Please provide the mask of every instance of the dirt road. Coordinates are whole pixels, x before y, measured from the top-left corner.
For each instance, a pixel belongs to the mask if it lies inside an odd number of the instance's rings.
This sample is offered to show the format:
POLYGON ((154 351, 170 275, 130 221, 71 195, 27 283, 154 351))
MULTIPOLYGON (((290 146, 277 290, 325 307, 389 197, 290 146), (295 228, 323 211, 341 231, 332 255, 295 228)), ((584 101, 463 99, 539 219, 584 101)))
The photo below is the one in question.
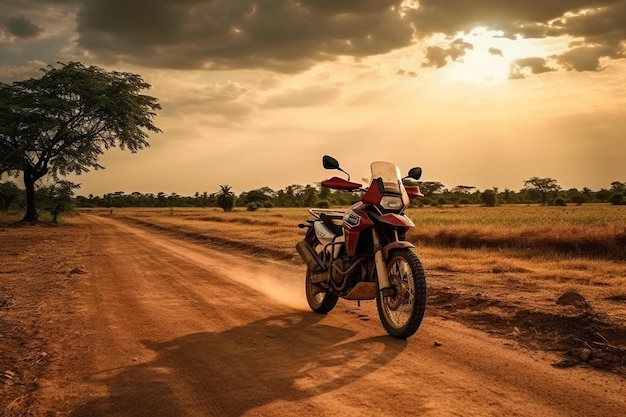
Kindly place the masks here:
POLYGON ((83 215, 75 220, 81 228, 73 260, 79 267, 72 285, 73 295, 59 311, 58 334, 49 350, 53 357, 39 383, 35 410, 46 416, 467 416, 619 416, 626 410, 626 380, 613 374, 582 368, 558 369, 551 366, 555 359, 543 352, 528 351, 507 340, 490 337, 452 321, 427 316, 417 334, 404 342, 386 336, 376 314, 375 303, 342 302, 326 317, 308 311, 303 290, 303 268, 211 249, 102 217, 83 215))

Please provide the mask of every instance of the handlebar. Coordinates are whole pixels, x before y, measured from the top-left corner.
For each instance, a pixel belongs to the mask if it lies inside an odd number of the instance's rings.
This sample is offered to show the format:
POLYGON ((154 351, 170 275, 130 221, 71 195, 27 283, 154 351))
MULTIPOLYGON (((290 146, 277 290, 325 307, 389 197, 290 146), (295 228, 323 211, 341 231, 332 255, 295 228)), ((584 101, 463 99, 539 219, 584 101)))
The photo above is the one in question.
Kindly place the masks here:
POLYGON ((322 181, 321 184, 324 187, 340 190, 353 191, 362 189, 362 185, 358 183, 353 182, 337 177, 333 177, 322 181))

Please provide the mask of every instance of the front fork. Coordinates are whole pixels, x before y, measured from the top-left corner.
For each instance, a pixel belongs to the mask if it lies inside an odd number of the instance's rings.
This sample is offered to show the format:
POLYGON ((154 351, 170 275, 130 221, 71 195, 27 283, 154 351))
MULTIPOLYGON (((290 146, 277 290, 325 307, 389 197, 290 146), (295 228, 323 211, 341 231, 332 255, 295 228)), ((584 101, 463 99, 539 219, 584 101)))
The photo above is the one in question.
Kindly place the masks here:
POLYGON ((378 233, 374 227, 372 233, 374 252, 374 256, 378 282, 379 291, 381 292, 383 296, 387 296, 391 291, 387 268, 385 262, 383 255, 383 252, 378 233))

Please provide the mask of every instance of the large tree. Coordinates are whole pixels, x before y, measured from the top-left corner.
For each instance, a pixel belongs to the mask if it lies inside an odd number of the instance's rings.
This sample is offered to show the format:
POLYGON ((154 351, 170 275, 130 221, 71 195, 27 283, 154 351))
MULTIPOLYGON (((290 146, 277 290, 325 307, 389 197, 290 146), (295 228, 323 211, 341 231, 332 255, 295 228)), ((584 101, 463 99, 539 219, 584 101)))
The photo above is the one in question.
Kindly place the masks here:
POLYGON ((95 66, 86 66, 76 61, 41 69, 44 75, 40 78, 14 82, 10 84, 0 83, 0 173, 22 174, 26 193, 27 205, 24 221, 37 222, 38 216, 35 205, 35 182, 47 174, 56 178, 72 173, 79 174, 104 167, 98 163, 99 156, 106 150, 118 146, 134 153, 148 146, 148 132, 161 132, 153 123, 157 110, 162 109, 157 98, 141 94, 142 90, 152 87, 138 75, 122 72, 109 72, 95 66))
POLYGON ((524 182, 524 188, 528 190, 538 192, 541 197, 541 201, 543 205, 546 205, 548 201, 548 195, 551 193, 556 193, 562 189, 558 184, 556 180, 552 178, 546 178, 532 177, 524 182))

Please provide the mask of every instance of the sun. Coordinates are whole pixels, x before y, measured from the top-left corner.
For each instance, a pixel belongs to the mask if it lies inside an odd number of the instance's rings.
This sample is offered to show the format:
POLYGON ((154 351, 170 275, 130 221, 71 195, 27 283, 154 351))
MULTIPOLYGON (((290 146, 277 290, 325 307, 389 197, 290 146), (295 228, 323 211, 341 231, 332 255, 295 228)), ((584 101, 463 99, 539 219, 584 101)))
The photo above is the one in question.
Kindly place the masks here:
POLYGON ((465 49, 465 54, 454 61, 449 62, 443 69, 445 80, 451 82, 468 82, 477 84, 492 85, 502 84, 509 79, 511 61, 523 57, 536 56, 539 52, 537 47, 532 42, 522 39, 513 39, 504 37, 502 32, 491 30, 481 27, 477 27, 470 32, 458 34, 454 39, 459 39, 472 46, 465 49))

